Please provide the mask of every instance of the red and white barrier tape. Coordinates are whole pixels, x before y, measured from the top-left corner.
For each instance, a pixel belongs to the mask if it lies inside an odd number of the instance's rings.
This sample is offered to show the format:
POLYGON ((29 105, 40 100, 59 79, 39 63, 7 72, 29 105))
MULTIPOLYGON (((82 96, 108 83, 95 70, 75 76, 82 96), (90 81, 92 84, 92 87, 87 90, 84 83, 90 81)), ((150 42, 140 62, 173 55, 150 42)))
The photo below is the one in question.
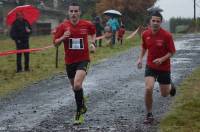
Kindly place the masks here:
POLYGON ((1 52, 0 51, 0 56, 6 56, 12 54, 22 53, 33 52, 45 50, 51 48, 55 46, 52 45, 47 46, 42 48, 33 48, 29 49, 17 50, 12 50, 1 52))

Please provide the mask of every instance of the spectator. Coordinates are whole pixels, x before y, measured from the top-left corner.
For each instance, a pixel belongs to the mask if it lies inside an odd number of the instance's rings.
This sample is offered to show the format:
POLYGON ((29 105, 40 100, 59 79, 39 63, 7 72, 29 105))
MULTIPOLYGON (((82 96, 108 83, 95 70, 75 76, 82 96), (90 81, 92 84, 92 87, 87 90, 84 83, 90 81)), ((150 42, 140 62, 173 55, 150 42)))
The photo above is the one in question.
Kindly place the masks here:
POLYGON ((125 33, 125 28, 123 24, 119 29, 118 32, 118 38, 117 36, 118 43, 120 41, 121 46, 123 43, 123 37, 125 33))
MULTIPOLYGON (((11 38, 15 41, 16 45, 16 49, 19 50, 25 49, 29 49, 29 35, 31 34, 32 30, 32 29, 28 21, 24 19, 23 13, 21 12, 17 12, 16 15, 16 20, 13 22, 10 33, 11 38)), ((22 72, 22 53, 17 53, 17 65, 16 72, 19 73, 17 72, 22 72)), ((24 57, 25 59, 24 63, 25 63, 24 69, 25 71, 29 71, 30 70, 29 67, 29 52, 25 52, 27 53, 24 53, 24 57)))
POLYGON ((113 17, 110 17, 107 23, 107 25, 111 27, 112 34, 112 38, 111 43, 113 47, 115 45, 116 33, 116 32, 119 28, 119 23, 117 19, 113 17))
MULTIPOLYGON (((96 16, 95 21, 96 33, 96 37, 98 37, 102 36, 102 33, 104 29, 101 23, 100 17, 98 16, 96 16)), ((96 46, 98 46, 98 43, 100 48, 102 45, 102 39, 99 39, 99 44, 96 40, 96 46)))

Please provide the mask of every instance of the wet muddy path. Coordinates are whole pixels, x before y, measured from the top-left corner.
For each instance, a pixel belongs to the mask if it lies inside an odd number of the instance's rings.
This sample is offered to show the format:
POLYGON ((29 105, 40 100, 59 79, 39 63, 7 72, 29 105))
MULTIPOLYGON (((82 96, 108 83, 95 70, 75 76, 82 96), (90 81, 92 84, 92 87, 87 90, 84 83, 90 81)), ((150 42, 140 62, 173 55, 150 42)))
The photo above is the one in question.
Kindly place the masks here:
MULTIPOLYGON (((117 56, 107 60, 104 60, 100 63, 91 67, 89 71, 88 75, 84 84, 85 93, 89 98, 87 102, 88 110, 85 116, 85 124, 78 126, 73 126, 73 117, 75 113, 75 105, 74 96, 68 81, 66 75, 58 75, 46 80, 41 81, 30 86, 24 90, 9 98, 5 99, 1 99, 0 106, 0 132, 3 131, 15 132, 16 131, 25 132, 29 131, 34 132, 49 132, 54 131, 63 132, 78 131, 85 132, 89 131, 100 132, 115 132, 124 131, 143 132, 141 131, 150 132, 156 131, 160 119, 164 113, 168 111, 169 105, 173 98, 169 97, 165 98, 161 97, 159 91, 157 83, 154 90, 154 97, 153 112, 156 120, 153 125, 143 125, 143 120, 145 115, 144 98, 144 69, 140 70, 136 68, 135 62, 139 53, 139 48, 137 47, 117 56)), ((177 53, 172 60, 172 78, 177 86, 185 77, 187 77, 191 72, 191 71, 200 65, 200 39, 199 35, 186 35, 176 39, 175 43, 176 45, 177 53)))

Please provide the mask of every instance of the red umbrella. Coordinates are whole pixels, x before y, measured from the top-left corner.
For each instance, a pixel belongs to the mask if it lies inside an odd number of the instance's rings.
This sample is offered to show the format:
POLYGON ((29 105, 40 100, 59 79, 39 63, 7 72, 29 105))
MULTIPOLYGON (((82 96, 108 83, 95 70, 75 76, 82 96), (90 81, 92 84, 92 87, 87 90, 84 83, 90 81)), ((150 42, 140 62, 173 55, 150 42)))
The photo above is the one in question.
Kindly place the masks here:
POLYGON ((24 17, 24 19, 26 19, 29 23, 31 25, 38 20, 38 19, 40 15, 40 14, 39 10, 35 7, 31 5, 25 5, 23 6, 18 6, 10 11, 8 12, 6 20, 6 24, 8 25, 12 25, 12 24, 16 19, 16 13, 18 12, 22 12, 24 17))

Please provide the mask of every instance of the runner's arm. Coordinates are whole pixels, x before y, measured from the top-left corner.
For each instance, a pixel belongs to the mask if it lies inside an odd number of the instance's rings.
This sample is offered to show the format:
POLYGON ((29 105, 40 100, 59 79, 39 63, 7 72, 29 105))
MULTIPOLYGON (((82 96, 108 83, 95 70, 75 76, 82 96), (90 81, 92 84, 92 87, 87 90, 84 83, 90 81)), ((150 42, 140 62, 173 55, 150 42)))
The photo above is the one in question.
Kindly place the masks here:
POLYGON ((95 42, 96 38, 96 34, 92 34, 91 37, 91 42, 90 46, 91 48, 91 52, 93 52, 93 54, 96 50, 96 46, 95 42))
POLYGON ((63 37, 65 36, 61 36, 60 38, 55 39, 54 44, 55 46, 59 46, 65 38, 63 37))
POLYGON ((69 37, 71 34, 72 33, 68 30, 64 32, 61 36, 56 39, 55 38, 54 44, 55 46, 59 46, 65 39, 69 38, 69 37))
POLYGON ((141 69, 142 67, 142 60, 146 52, 146 48, 145 50, 142 46, 141 48, 141 51, 137 61, 137 65, 138 69, 141 69))
POLYGON ((161 58, 163 62, 170 58, 174 55, 174 53, 168 52, 166 55, 161 58))
POLYGON ((92 34, 91 37, 91 45, 92 43, 95 47, 96 34, 92 34))
POLYGON ((139 56, 138 59, 140 59, 142 61, 143 58, 146 53, 146 48, 145 50, 142 46, 141 49, 141 51, 139 56))
POLYGON ((167 60, 174 55, 176 51, 173 39, 171 35, 168 35, 166 39, 167 46, 166 44, 166 46, 168 50, 168 53, 162 57, 158 58, 153 61, 154 63, 159 65, 166 61, 167 60))
POLYGON ((166 55, 160 58, 155 59, 153 62, 157 64, 161 64, 167 60, 171 57, 172 57, 174 53, 168 52, 166 55))

